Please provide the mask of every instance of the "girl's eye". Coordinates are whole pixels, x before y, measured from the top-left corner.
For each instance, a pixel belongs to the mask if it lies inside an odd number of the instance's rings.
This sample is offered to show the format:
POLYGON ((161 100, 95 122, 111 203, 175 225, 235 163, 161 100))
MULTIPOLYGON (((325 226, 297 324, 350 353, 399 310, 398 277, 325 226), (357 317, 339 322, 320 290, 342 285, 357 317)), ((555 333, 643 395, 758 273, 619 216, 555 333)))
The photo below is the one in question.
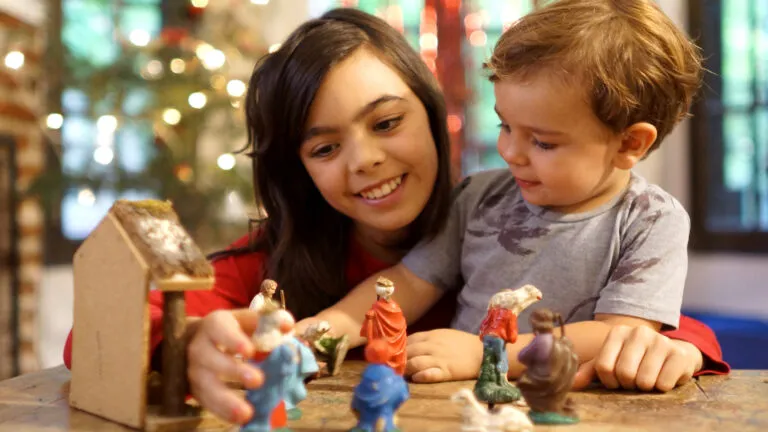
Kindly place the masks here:
POLYGON ((321 145, 317 147, 311 152, 310 156, 314 158, 321 158, 326 157, 330 155, 340 146, 337 142, 332 144, 327 144, 321 145))
POLYGON ((536 139, 537 138, 532 138, 532 140, 533 144, 543 150, 553 150, 556 146, 553 144, 542 142, 536 139))
POLYGON ((511 132, 510 131, 510 126, 503 123, 499 123, 497 126, 503 131, 507 133, 511 132))
POLYGON ((396 128, 402 121, 405 116, 401 115, 399 116, 383 120, 378 122, 372 127, 375 132, 387 132, 392 130, 396 128))

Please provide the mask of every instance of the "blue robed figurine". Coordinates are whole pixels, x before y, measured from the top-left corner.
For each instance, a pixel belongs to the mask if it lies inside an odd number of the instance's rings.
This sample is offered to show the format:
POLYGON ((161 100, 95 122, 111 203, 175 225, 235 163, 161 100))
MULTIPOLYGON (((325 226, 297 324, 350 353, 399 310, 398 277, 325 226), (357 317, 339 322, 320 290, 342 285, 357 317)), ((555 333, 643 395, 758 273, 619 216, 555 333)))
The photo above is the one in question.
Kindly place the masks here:
POLYGON ((275 408, 284 408, 280 403, 285 397, 292 376, 297 374, 296 350, 290 342, 291 337, 285 335, 293 326, 294 322, 292 317, 287 311, 270 306, 266 306, 262 311, 257 330, 254 334, 253 338, 257 353, 250 361, 264 372, 265 381, 260 388, 246 390, 246 399, 253 408, 254 413, 250 421, 241 427, 240 432, 269 432, 275 428, 279 429, 285 426, 285 412, 275 408))
POLYGON ((399 408, 409 397, 409 391, 406 381, 386 364, 391 355, 389 345, 383 340, 373 340, 368 343, 365 352, 366 360, 370 363, 363 372, 360 382, 355 388, 351 407, 358 420, 357 426, 350 432, 377 432, 377 423, 383 422, 383 432, 399 431, 395 424, 395 413, 399 408))
POLYGON ((304 382, 306 378, 318 372, 319 368, 314 355, 311 349, 294 336, 288 339, 288 344, 294 351, 294 363, 298 366, 293 369, 286 382, 285 396, 284 400, 288 418, 290 420, 296 420, 300 418, 303 412, 296 406, 307 397, 307 391, 304 382))

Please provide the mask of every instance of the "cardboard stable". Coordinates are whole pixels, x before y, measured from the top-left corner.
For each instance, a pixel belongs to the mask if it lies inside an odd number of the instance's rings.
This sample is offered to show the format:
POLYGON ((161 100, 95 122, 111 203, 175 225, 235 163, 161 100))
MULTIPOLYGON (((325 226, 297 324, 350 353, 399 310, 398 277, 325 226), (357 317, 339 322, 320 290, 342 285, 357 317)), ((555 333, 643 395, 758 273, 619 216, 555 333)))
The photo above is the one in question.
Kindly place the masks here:
MULTIPOLYGON (((212 269, 179 223, 175 212, 167 211, 159 218, 128 201, 118 201, 77 251, 74 257, 74 320, 73 331, 70 405, 74 407, 133 428, 156 430, 173 430, 178 421, 162 417, 148 402, 150 321, 148 299, 149 290, 178 291, 210 289, 213 283, 212 269), (146 227, 145 221, 155 222, 161 221, 165 227, 175 223, 173 242, 146 241, 136 227, 146 227), (182 258, 194 254, 197 275, 184 274, 184 267, 189 265, 160 247, 161 243, 171 249, 183 244, 182 258), (131 212, 128 217, 116 210, 128 208, 131 212), (178 266, 178 272, 171 276, 166 273, 178 266), (159 272, 163 260, 166 269, 159 272)), ((183 419, 187 427, 196 420, 197 412, 191 409, 189 415, 183 419)), ((155 229, 148 238, 156 240, 163 233, 155 229)))

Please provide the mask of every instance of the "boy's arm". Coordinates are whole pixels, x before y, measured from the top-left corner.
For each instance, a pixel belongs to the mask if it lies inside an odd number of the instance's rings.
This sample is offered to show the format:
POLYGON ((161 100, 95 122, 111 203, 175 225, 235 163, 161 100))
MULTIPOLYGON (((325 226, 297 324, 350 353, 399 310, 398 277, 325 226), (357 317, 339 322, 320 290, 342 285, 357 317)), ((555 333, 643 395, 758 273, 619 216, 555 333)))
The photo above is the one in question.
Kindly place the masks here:
POLYGON ((412 323, 423 315, 442 295, 443 291, 432 284, 419 278, 401 263, 371 276, 351 290, 343 299, 333 306, 319 313, 313 320, 324 320, 330 323, 335 334, 347 334, 352 347, 362 345, 366 340, 359 335, 366 313, 376 300, 375 285, 376 279, 381 276, 388 278, 394 283, 395 287, 393 298, 400 306, 407 323, 412 323))

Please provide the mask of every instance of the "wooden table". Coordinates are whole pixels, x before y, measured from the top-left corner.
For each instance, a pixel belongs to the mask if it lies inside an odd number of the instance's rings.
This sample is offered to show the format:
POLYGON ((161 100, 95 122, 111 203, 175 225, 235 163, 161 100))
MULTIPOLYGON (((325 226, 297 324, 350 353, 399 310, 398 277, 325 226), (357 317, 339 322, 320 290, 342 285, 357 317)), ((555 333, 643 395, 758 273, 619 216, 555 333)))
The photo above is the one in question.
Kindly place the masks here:
MULTIPOLYGON (((667 432, 700 431, 768 431, 768 371, 736 371, 726 377, 706 376, 666 394, 653 393, 613 392, 597 389, 573 393, 582 422, 578 425, 554 427, 536 427, 536 431, 662 431, 667 432)), ((124 431, 131 430, 69 407, 67 403, 70 373, 62 366, 0 382, 0 431, 124 431)), ((301 405, 304 411, 304 418, 289 425, 293 431, 346 431, 354 425, 353 417, 348 409, 353 389, 364 366, 361 362, 348 362, 339 376, 315 381, 309 385, 309 397, 301 405)), ((473 386, 471 381, 426 385, 410 384, 411 397, 398 413, 403 431, 455 432, 460 430, 459 408, 447 399, 459 388, 473 386)))

